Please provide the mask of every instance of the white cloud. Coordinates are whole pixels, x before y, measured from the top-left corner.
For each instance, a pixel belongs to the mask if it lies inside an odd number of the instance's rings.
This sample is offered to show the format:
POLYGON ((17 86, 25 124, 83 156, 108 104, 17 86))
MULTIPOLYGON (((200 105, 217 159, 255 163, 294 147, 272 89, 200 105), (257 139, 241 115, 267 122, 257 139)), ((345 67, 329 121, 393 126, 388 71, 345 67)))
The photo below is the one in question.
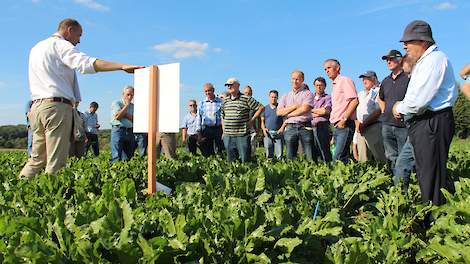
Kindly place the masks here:
POLYGON ((104 11, 109 11, 110 9, 108 6, 101 4, 94 0, 73 0, 74 2, 78 4, 86 7, 97 11, 101 11, 106 12, 104 11))
POLYGON ((442 2, 440 3, 435 5, 434 8, 440 10, 453 10, 457 8, 457 6, 456 5, 449 2, 442 2))
POLYGON ((210 44, 201 42, 193 41, 174 40, 169 42, 158 44, 153 46, 153 49, 159 52, 167 54, 171 54, 174 58, 179 59, 193 57, 199 57, 204 55, 208 48, 210 44))
POLYGON ((401 8, 413 5, 421 4, 421 0, 400 0, 398 1, 391 2, 393 1, 391 1, 383 5, 376 6, 372 6, 368 8, 363 10, 358 14, 359 16, 372 14, 380 12, 382 12, 393 9, 401 8))
POLYGON ((222 48, 215 48, 214 47, 213 52, 218 53, 222 52, 222 48))

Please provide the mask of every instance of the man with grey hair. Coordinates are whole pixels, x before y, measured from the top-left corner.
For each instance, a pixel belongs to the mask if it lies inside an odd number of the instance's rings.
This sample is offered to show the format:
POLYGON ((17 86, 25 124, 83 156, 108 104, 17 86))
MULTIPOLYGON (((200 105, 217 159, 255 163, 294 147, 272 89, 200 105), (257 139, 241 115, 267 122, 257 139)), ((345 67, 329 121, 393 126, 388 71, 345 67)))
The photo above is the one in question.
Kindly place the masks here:
POLYGON ((367 147, 376 161, 386 162, 385 154, 382 135, 382 130, 381 111, 377 99, 379 91, 377 75, 374 71, 367 71, 359 76, 362 80, 364 88, 358 95, 358 99, 359 103, 356 110, 356 132, 360 133, 365 139, 367 147))
POLYGON ((451 64, 446 54, 439 50, 433 38, 430 25, 424 21, 417 20, 411 22, 405 29, 401 40, 408 55, 412 59, 418 60, 414 67, 404 99, 395 103, 392 109, 394 115, 397 119, 404 117, 409 126, 409 135, 410 141, 414 148, 415 156, 417 177, 421 192, 421 198, 424 203, 431 202, 436 205, 444 204, 446 200, 441 191, 442 187, 452 193, 455 189, 452 179, 448 178, 446 165, 450 146, 454 133, 454 118, 452 108, 456 100, 458 93, 451 64))
POLYGON ((182 136, 182 144, 187 145, 188 149, 193 155, 197 155, 197 141, 198 137, 197 128, 197 105, 196 100, 191 99, 188 103, 188 107, 189 111, 184 118, 183 125, 181 128, 182 136))
POLYGON ((203 90, 206 98, 201 101, 197 110, 196 128, 198 133, 198 141, 202 155, 206 157, 216 154, 221 154, 224 149, 224 144, 222 140, 222 128, 221 111, 223 100, 215 95, 215 89, 213 83, 207 83, 203 85, 203 90))
POLYGON ((111 131, 111 160, 113 163, 120 160, 125 161, 129 160, 133 155, 135 148, 135 138, 133 132, 133 121, 134 105, 132 102, 134 95, 134 88, 131 86, 125 86, 122 95, 122 99, 114 101, 112 104, 111 121, 112 128, 111 131))
POLYGON ((358 99, 356 89, 354 83, 351 78, 341 75, 340 72, 341 67, 339 61, 335 59, 327 59, 324 63, 324 70, 333 83, 332 98, 332 110, 330 114, 330 123, 334 126, 333 135, 335 146, 335 152, 333 156, 333 162, 338 160, 344 163, 349 162, 350 156, 350 145, 351 145, 355 129, 355 111, 358 104, 358 99))
POLYGON ((33 132, 33 138, 32 155, 20 173, 21 178, 25 177, 30 179, 39 173, 45 166, 46 173, 54 173, 65 166, 71 142, 72 126, 72 107, 75 102, 82 101, 76 75, 76 71, 86 74, 91 73, 122 70, 129 73, 133 73, 135 69, 142 68, 138 66, 109 62, 91 57, 79 51, 77 47, 82 35, 82 27, 77 20, 68 18, 60 21, 57 32, 50 37, 38 43, 31 49, 29 59, 29 83, 32 103, 31 112, 31 128, 33 132))

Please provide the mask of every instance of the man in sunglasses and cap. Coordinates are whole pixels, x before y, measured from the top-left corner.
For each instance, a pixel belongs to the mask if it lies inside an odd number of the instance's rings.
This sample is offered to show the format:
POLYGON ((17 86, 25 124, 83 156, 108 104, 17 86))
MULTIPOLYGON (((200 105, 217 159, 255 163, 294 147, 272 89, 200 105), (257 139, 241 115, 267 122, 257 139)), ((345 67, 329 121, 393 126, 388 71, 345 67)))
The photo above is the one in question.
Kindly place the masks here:
POLYGON ((408 130, 403 120, 401 119, 397 119, 393 116, 392 109, 393 105, 398 101, 402 101, 406 93, 409 81, 408 74, 404 72, 402 67, 403 57, 400 51, 396 50, 391 50, 381 58, 386 62, 387 68, 392 72, 381 82, 378 101, 381 108, 383 121, 382 128, 382 135, 384 143, 385 154, 391 165, 392 170, 394 170, 397 157, 398 157, 406 141, 408 134, 408 130))
POLYGON ((450 144, 454 133, 454 118, 452 109, 458 94, 452 66, 445 53, 439 50, 433 38, 430 24, 417 20, 410 23, 406 28, 400 41, 404 43, 404 48, 410 57, 417 60, 413 70, 406 94, 403 100, 395 103, 392 110, 394 115, 397 119, 404 117, 409 124, 409 136, 415 152, 417 176, 420 187, 422 201, 426 203, 430 201, 437 206, 447 202, 440 189, 444 188, 451 192, 455 191, 453 182, 446 173, 446 166, 450 144))
POLYGON ((227 152, 227 157, 228 161, 232 161, 238 158, 238 155, 243 163, 250 161, 251 155, 251 148, 249 132, 257 118, 259 118, 261 114, 264 110, 264 106, 254 99, 253 97, 242 94, 239 90, 240 84, 236 78, 230 77, 225 83, 225 85, 228 89, 229 95, 224 100, 221 110, 224 146, 227 152), (254 112, 250 119, 250 111, 254 112))

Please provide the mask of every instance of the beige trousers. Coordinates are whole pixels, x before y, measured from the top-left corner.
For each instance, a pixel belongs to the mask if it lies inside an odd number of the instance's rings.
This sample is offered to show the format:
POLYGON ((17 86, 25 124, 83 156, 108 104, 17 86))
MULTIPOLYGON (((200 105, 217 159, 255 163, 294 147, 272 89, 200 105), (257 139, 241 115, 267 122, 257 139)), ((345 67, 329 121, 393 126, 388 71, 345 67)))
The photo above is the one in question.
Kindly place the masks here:
POLYGON ((175 133, 158 133, 156 139, 156 150, 157 154, 156 158, 158 159, 160 158, 160 154, 163 148, 163 150, 164 154, 167 159, 172 159, 176 158, 176 143, 177 139, 175 133))
POLYGON ((33 135, 32 150, 32 154, 24 167, 20 173, 20 177, 32 178, 40 172, 44 167, 46 173, 54 173, 65 166, 68 156, 71 142, 72 124, 72 106, 61 102, 39 102, 33 104, 31 110, 31 115, 30 124, 33 135))

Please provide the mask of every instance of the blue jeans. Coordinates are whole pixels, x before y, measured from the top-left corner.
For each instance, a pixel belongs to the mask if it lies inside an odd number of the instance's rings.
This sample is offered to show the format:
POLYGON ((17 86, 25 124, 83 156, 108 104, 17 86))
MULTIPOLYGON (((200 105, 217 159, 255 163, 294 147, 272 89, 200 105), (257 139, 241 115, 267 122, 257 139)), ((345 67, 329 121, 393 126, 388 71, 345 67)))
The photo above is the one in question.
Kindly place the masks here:
POLYGON ((321 122, 317 123, 317 126, 313 128, 314 144, 314 153, 315 157, 319 157, 322 161, 328 162, 332 160, 332 157, 330 149, 329 128, 330 123, 327 121, 323 122, 321 122))
POLYGON ((146 156, 147 152, 148 138, 148 134, 146 133, 135 133, 135 138, 136 148, 140 149, 139 150, 139 156, 142 157, 146 156))
POLYGON ((125 161, 129 160, 133 155, 135 147, 135 140, 132 128, 125 128, 113 127, 111 130, 111 155, 112 157, 111 162, 115 163, 114 162, 122 160, 125 161))
POLYGON ((408 134, 408 130, 406 127, 402 128, 403 127, 398 127, 386 124, 382 124, 382 135, 384 143, 385 157, 390 161, 392 170, 395 166, 396 160, 402 149, 404 145, 407 140, 408 134))
POLYGON ((286 153, 287 159, 294 159, 296 156, 298 151, 299 141, 300 140, 306 159, 311 161, 314 160, 313 153, 313 146, 314 142, 312 128, 310 127, 306 127, 300 124, 288 124, 285 130, 284 135, 285 142, 286 146, 286 153))
POLYGON ((272 130, 267 133, 269 133, 269 137, 264 137, 264 146, 266 154, 266 158, 273 158, 275 153, 277 159, 281 159, 282 158, 283 146, 283 137, 277 133, 277 131, 272 130))
POLYGON ((410 176, 412 172, 415 165, 414 150, 409 138, 409 136, 403 146, 400 153, 397 158, 394 170, 393 169, 394 175, 393 180, 395 185, 398 184, 401 179, 403 179, 405 191, 407 189, 409 182, 410 176))
POLYGON ((355 125, 353 120, 347 120, 345 128, 334 128, 333 133, 334 140, 335 144, 335 152, 333 156, 333 160, 334 162, 338 161, 342 161, 344 163, 348 163, 350 159, 350 149, 355 129, 355 125))
POLYGON ((31 128, 28 128, 27 134, 28 132, 27 139, 27 147, 28 157, 31 157, 32 153, 32 142, 33 134, 31 130, 31 128))
POLYGON ((251 155, 250 135, 242 135, 238 136, 232 135, 223 135, 223 139, 226 151, 227 151, 227 161, 235 161, 239 156, 242 162, 246 162, 250 161, 251 155))

